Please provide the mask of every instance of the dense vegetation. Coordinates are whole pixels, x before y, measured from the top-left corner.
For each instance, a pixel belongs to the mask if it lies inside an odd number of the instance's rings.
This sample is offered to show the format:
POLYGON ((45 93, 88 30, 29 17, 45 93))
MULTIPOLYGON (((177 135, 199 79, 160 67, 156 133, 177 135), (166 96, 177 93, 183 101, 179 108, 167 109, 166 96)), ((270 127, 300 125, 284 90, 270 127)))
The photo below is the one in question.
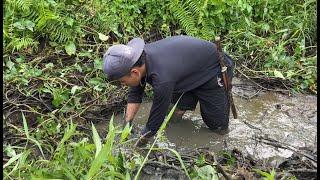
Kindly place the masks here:
MULTIPOLYGON (((124 95, 127 90, 111 84, 101 71, 102 55, 112 43, 124 43, 136 36, 142 37, 149 42, 172 35, 186 34, 212 41, 216 35, 221 36, 224 49, 235 59, 237 70, 258 82, 273 83, 282 88, 287 88, 292 91, 317 93, 316 42, 316 1, 267 0, 117 0, 6 0, 4 4, 3 25, 3 35, 4 57, 3 66, 4 84, 3 88, 4 112, 4 155, 8 160, 4 168, 4 174, 7 179, 16 179, 13 177, 56 178, 80 179, 92 175, 103 177, 107 175, 124 179, 134 175, 132 170, 142 164, 143 157, 136 153, 130 159, 120 151, 117 156, 111 156, 111 150, 129 144, 123 138, 117 147, 113 147, 114 138, 107 138, 103 147, 94 128, 88 129, 87 122, 109 119, 110 112, 119 110, 125 102, 124 95), (101 156, 108 157, 107 163, 94 158, 95 152, 105 152, 101 156), (94 164, 101 168, 98 173, 92 171, 94 164), (91 132, 93 132, 94 144, 92 140, 91 132), (80 125, 71 124, 71 119, 75 123, 80 125)), ((124 133, 109 127, 108 136, 124 133)), ((191 177, 196 177, 198 171, 188 169, 191 177)))

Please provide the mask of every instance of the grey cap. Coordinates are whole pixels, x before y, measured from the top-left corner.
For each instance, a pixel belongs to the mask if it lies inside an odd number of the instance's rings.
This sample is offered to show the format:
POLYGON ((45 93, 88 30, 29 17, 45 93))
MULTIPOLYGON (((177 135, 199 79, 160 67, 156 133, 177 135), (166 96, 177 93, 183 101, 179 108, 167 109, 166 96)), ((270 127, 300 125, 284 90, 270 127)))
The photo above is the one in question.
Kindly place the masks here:
POLYGON ((133 65, 137 62, 141 55, 144 48, 145 43, 143 39, 139 38, 135 38, 130 41, 129 41, 127 45, 122 44, 114 45, 108 48, 107 52, 104 54, 103 59, 104 63, 103 64, 103 70, 110 80, 116 80, 129 73, 133 65))

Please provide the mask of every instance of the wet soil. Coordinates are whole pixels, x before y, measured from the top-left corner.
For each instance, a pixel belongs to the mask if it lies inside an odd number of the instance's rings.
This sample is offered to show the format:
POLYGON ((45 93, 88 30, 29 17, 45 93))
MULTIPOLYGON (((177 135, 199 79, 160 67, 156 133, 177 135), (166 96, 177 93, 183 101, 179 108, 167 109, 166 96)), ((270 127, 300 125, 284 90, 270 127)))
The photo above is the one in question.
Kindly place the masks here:
MULTIPOLYGON (((170 122, 165 132, 167 139, 163 142, 163 146, 175 147, 181 150, 187 150, 191 148, 205 147, 209 147, 216 151, 222 150, 226 148, 237 148, 245 151, 259 158, 269 158, 276 155, 284 157, 289 157, 291 153, 288 151, 275 151, 263 145, 256 143, 256 137, 260 136, 273 138, 285 144, 289 144, 296 147, 311 147, 316 145, 317 123, 317 97, 312 95, 306 95, 298 94, 290 96, 269 91, 265 92, 261 91, 248 100, 237 95, 250 94, 254 89, 248 90, 248 87, 243 88, 237 83, 233 84, 234 99, 238 113, 238 119, 234 119, 230 113, 230 122, 229 126, 230 132, 225 135, 219 135, 211 132, 203 122, 200 112, 199 103, 194 111, 187 111, 182 120, 178 122, 170 122)), ((141 130, 147 121, 152 103, 151 101, 142 103, 134 121, 135 126, 141 130)), ((115 123, 119 123, 123 118, 124 114, 121 113, 115 116, 115 123)), ((106 121, 98 124, 98 129, 104 129, 106 121)))
MULTIPOLYGON (((187 111, 182 120, 177 122, 170 122, 165 131, 165 137, 157 142, 157 146, 173 148, 183 153, 195 149, 203 147, 209 148, 211 152, 219 152, 223 150, 227 150, 231 151, 235 149, 240 152, 245 156, 260 161, 260 166, 265 167, 289 167, 290 161, 289 160, 298 157, 307 158, 312 155, 314 165, 316 166, 317 126, 317 97, 312 95, 294 94, 286 94, 269 91, 264 91, 243 80, 235 79, 233 83, 233 93, 234 99, 238 113, 238 119, 234 119, 230 113, 229 133, 225 135, 219 135, 210 131, 203 122, 201 117, 200 110, 198 105, 195 111, 187 111)), ((147 121, 152 102, 147 100, 142 103, 134 121, 135 128, 141 130, 147 121)), ((123 118, 124 114, 119 113, 115 118, 115 123, 120 125, 123 118)), ((101 122, 97 124, 97 129, 104 130, 107 126, 107 122, 101 122)), ((153 169, 153 176, 157 169, 153 169)), ((159 170, 163 173, 168 172, 159 170)), ((314 173, 310 176, 316 175, 314 173)))

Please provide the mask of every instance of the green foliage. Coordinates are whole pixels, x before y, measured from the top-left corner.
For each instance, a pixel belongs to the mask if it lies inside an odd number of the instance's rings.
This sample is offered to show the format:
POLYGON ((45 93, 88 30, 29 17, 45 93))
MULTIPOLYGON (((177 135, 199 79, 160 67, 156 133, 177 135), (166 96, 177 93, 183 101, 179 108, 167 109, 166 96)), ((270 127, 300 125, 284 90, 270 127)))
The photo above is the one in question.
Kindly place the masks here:
POLYGON ((259 174, 263 177, 264 177, 265 180, 274 180, 275 178, 276 173, 274 169, 271 169, 273 170, 269 173, 270 172, 265 172, 259 169, 252 169, 259 174))
MULTIPOLYGON (((121 0, 114 1, 92 0, 87 2, 62 0, 55 1, 43 0, 6 0, 5 4, 3 22, 4 26, 3 30, 4 38, 3 43, 5 52, 17 52, 32 53, 38 49, 39 45, 47 41, 55 48, 65 52, 69 55, 75 55, 84 46, 91 44, 99 46, 111 42, 126 43, 130 38, 138 36, 143 37, 149 37, 159 32, 162 37, 183 33, 212 41, 216 35, 221 35, 223 39, 224 49, 229 53, 234 56, 236 61, 255 71, 264 71, 263 76, 275 77, 273 72, 278 71, 283 75, 285 80, 292 82, 296 91, 310 90, 313 94, 317 92, 316 79, 316 4, 315 0, 304 1, 274 0, 270 1, 262 0, 225 0, 219 1, 197 0, 142 0, 125 1, 121 0)), ((97 90, 102 89, 97 86, 97 90)))
MULTIPOLYGON (((119 141, 115 139, 115 135, 118 134, 118 127, 114 127, 111 120, 109 127, 109 132, 106 138, 106 143, 102 145, 100 152, 99 150, 98 139, 96 135, 93 138, 95 145, 91 143, 84 137, 77 142, 71 137, 79 137, 79 133, 76 132, 76 125, 71 122, 66 128, 63 137, 59 143, 52 157, 48 160, 38 159, 26 159, 25 155, 29 155, 27 150, 19 154, 14 153, 9 161, 5 164, 4 168, 5 178, 14 177, 20 177, 36 179, 45 179, 49 178, 62 179, 81 179, 85 178, 90 179, 93 177, 99 179, 103 177, 110 177, 122 179, 128 179, 129 164, 135 159, 129 160, 120 152, 117 156, 113 152, 113 144, 119 141), (97 157, 95 157, 94 153, 98 153, 97 157), (14 166, 13 162, 18 162, 14 166)), ((96 133, 95 128, 92 128, 93 133, 96 133)))
POLYGON ((208 179, 213 180, 218 180, 219 178, 216 171, 214 167, 210 165, 205 165, 205 166, 198 168, 200 167, 195 166, 195 168, 196 174, 195 174, 193 179, 196 180, 208 179))
POLYGON ((179 101, 182 96, 183 95, 181 95, 178 100, 175 104, 171 109, 169 113, 164 120, 159 129, 149 150, 148 150, 147 154, 144 158, 143 161, 140 166, 137 173, 136 174, 134 180, 137 180, 143 167, 148 159, 149 156, 152 150, 168 150, 172 152, 178 159, 183 169, 190 180, 190 178, 189 174, 185 166, 181 157, 177 151, 173 149, 169 148, 164 148, 160 149, 158 148, 154 148, 155 143, 159 138, 163 136, 163 133, 175 110, 179 101))
POLYGON ((223 155, 222 156, 227 160, 227 163, 226 164, 230 166, 233 166, 236 162, 236 158, 231 153, 226 151, 219 152, 223 155))

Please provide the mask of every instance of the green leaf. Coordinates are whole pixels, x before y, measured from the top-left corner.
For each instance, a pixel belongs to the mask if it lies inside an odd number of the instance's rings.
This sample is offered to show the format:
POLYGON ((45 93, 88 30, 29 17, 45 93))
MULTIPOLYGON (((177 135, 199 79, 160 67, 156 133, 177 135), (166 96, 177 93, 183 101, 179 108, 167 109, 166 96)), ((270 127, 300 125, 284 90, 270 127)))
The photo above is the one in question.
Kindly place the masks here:
POLYGON ((109 37, 101 33, 98 33, 99 37, 100 40, 102 41, 106 41, 110 38, 109 37))
POLYGON ((68 55, 72 55, 75 54, 76 50, 76 46, 75 46, 74 42, 69 41, 65 46, 65 49, 68 55))
POLYGON ((274 70, 274 76, 282 79, 285 79, 281 72, 276 70, 274 70))
POLYGON ((74 95, 77 90, 81 90, 83 88, 81 87, 80 87, 76 85, 74 86, 73 86, 71 90, 71 94, 74 95))
POLYGON ((94 143, 96 147, 96 152, 95 157, 97 157, 100 152, 102 147, 101 140, 97 131, 94 125, 93 124, 92 122, 92 127, 93 137, 94 143))
POLYGON ((6 65, 9 69, 10 71, 14 66, 15 64, 11 61, 9 59, 6 63, 6 65))
POLYGON ((72 26, 74 22, 74 19, 73 19, 69 17, 66 19, 66 24, 70 26, 72 26))
POLYGON ((25 60, 26 59, 22 56, 18 56, 20 57, 16 58, 16 61, 19 63, 23 63, 25 60))
POLYGON ((57 150, 58 151, 64 146, 64 142, 66 142, 74 133, 76 129, 76 126, 78 125, 73 124, 72 120, 70 124, 70 126, 68 123, 66 129, 65 127, 65 132, 63 137, 61 141, 58 145, 57 150))
POLYGON ((126 140, 126 139, 130 133, 132 128, 132 126, 131 128, 128 122, 125 127, 122 131, 121 134, 120 143, 126 140))
POLYGON ((248 18, 246 17, 245 16, 245 21, 248 26, 249 26, 250 28, 251 24, 248 18))
POLYGON ((47 68, 53 68, 54 66, 54 64, 53 63, 49 63, 44 66, 47 68))
POLYGON ((96 157, 92 163, 88 173, 87 175, 87 179, 92 179, 100 169, 105 160, 107 160, 110 155, 111 157, 111 153, 114 140, 115 136, 115 132, 113 124, 114 115, 113 114, 109 123, 109 129, 107 137, 106 136, 107 141, 102 148, 100 152, 97 157, 96 157))
POLYGON ((6 155, 10 157, 12 157, 16 155, 16 153, 14 149, 14 147, 13 149, 11 145, 7 145, 9 146, 5 146, 4 152, 6 152, 6 155))
POLYGON ((294 70, 288 70, 286 73, 286 78, 290 79, 294 74, 295 76, 295 74, 294 70))
POLYGON ((27 139, 31 138, 30 137, 28 130, 28 128, 27 124, 26 119, 23 113, 22 112, 22 116, 24 129, 27 139))
POLYGON ((33 29, 35 25, 36 24, 29 20, 26 20, 25 23, 25 27, 28 29, 33 32, 33 29))
POLYGON ((94 68, 97 69, 102 70, 103 62, 104 61, 100 58, 96 58, 94 61, 94 68))
POLYGON ((57 95, 53 97, 55 98, 52 100, 52 103, 56 108, 59 107, 60 103, 61 105, 63 101, 64 100, 62 96, 61 95, 57 95))
POLYGON ((8 166, 10 165, 17 160, 23 155, 23 153, 19 153, 21 154, 16 155, 9 159, 9 161, 5 164, 3 165, 3 169, 4 169, 8 166))
POLYGON ((274 167, 270 173, 262 171, 263 170, 257 169, 251 169, 253 170, 262 176, 265 177, 266 180, 274 180, 275 178, 276 173, 274 169, 274 167))
POLYGON ((40 76, 42 74, 42 70, 38 69, 35 69, 33 74, 35 74, 33 75, 37 77, 40 76))
POLYGON ((65 101, 69 99, 68 91, 61 89, 54 89, 53 93, 53 97, 52 104, 57 108, 65 101))
POLYGON ((25 25, 24 27, 23 22, 22 24, 20 20, 19 22, 16 22, 12 25, 15 27, 21 30, 24 30, 25 29, 25 25))
POLYGON ((206 179, 216 180, 220 179, 218 178, 216 170, 211 166, 209 165, 207 165, 197 169, 198 177, 195 178, 195 180, 206 179))

